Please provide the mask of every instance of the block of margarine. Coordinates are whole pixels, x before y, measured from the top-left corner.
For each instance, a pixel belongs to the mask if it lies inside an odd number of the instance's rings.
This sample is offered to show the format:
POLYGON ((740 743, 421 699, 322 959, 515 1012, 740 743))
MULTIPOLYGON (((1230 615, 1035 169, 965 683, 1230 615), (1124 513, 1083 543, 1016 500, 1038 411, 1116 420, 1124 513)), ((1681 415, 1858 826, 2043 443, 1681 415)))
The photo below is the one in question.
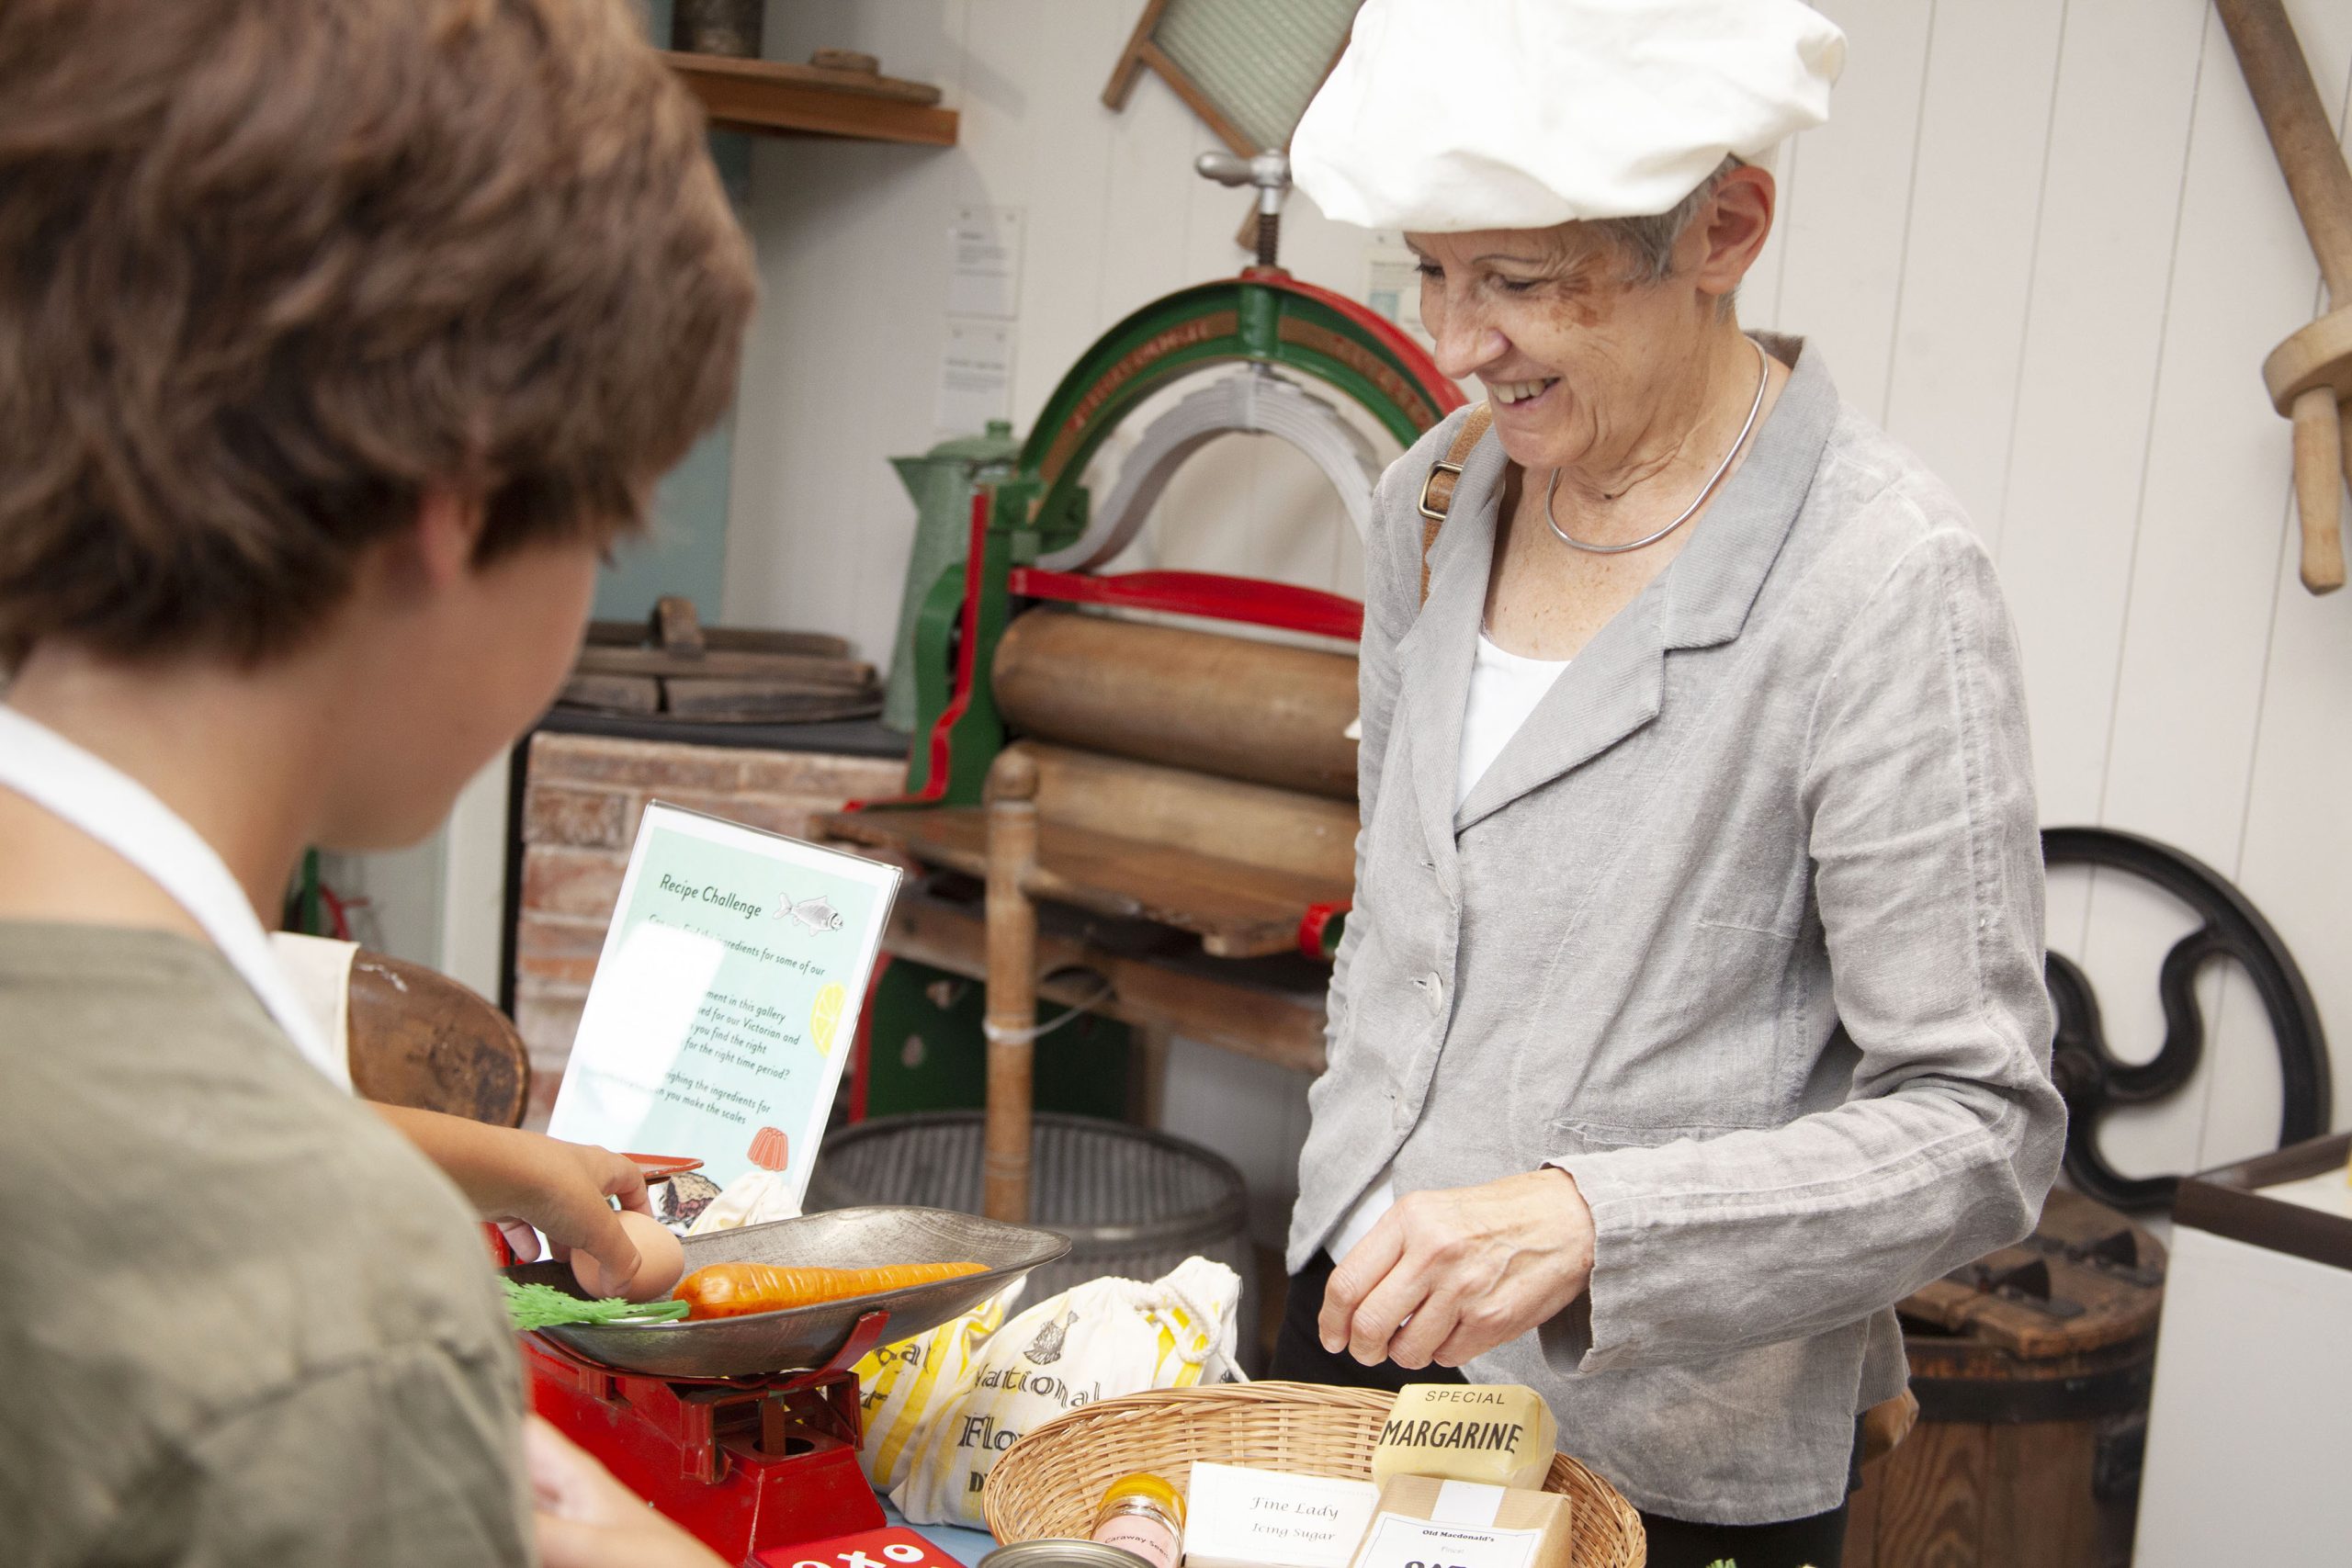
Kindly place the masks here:
POLYGON ((1351 1568, 1424 1568, 1432 1564, 1457 1564, 1476 1568, 1571 1568, 1574 1555, 1571 1499, 1561 1495, 1415 1476, 1399 1476, 1384 1486, 1373 1518, 1351 1568))
POLYGON ((1446 1384, 1406 1384, 1397 1395, 1374 1450, 1372 1474, 1375 1484, 1385 1485, 1393 1477, 1417 1475, 1539 1491, 1547 1477, 1556 1445, 1556 1423, 1540 1396, 1523 1385, 1446 1384))

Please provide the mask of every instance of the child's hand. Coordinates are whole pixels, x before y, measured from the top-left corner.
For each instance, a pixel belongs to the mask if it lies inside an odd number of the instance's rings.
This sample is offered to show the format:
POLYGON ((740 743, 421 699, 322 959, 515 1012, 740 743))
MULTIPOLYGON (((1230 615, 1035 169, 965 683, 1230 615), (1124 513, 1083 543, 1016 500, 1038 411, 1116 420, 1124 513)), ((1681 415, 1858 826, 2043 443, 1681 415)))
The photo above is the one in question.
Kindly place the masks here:
POLYGON ((501 1129, 516 1141, 505 1151, 512 1183, 497 1213, 485 1204, 482 1215, 510 1231, 526 1226, 545 1233, 555 1257, 566 1259, 575 1248, 589 1251, 614 1279, 626 1279, 636 1274, 640 1256, 606 1199, 617 1198, 623 1206, 650 1215, 653 1212, 642 1173, 631 1160, 599 1146, 569 1143, 534 1134, 501 1129))
POLYGON ((652 1212, 642 1174, 631 1160, 598 1146, 568 1143, 517 1129, 496 1127, 445 1114, 379 1104, 376 1109, 451 1178, 485 1219, 497 1224, 526 1261, 536 1248, 524 1226, 544 1232, 558 1258, 567 1258, 574 1248, 586 1249, 616 1279, 634 1276, 639 1261, 637 1247, 620 1224, 609 1200, 650 1215, 652 1212))
POLYGON ((543 1568, 725 1568, 718 1556, 631 1493, 594 1460, 538 1416, 531 1416, 524 1428, 526 1470, 534 1495, 534 1521, 543 1568))

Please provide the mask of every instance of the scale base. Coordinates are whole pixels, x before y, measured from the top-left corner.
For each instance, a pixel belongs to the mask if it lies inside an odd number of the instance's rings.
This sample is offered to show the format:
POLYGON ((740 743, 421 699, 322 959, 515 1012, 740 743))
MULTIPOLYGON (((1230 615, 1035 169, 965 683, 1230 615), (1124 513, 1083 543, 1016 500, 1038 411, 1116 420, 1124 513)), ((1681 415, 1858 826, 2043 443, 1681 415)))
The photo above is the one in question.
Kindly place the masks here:
POLYGON ((532 1407, 606 1466, 621 1482, 730 1562, 744 1563, 772 1549, 883 1528, 885 1516, 858 1463, 859 1387, 854 1374, 842 1369, 768 1381, 698 1386, 605 1371, 552 1351, 534 1336, 521 1340, 532 1407))

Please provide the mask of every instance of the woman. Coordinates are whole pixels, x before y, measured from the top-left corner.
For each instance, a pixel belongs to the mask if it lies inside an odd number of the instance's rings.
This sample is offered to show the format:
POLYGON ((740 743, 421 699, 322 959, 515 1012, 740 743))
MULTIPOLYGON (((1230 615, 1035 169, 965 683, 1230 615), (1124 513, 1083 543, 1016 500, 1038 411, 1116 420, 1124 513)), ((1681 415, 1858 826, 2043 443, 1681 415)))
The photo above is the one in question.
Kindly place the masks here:
POLYGON ((1383 480, 1367 549, 1358 898, 1332 979, 1329 1068, 1316 1087, 1289 1259, 1295 1280, 1275 1375, 1392 1385, 1448 1369, 1535 1386, 1556 1411, 1564 1445, 1611 1478, 1645 1514, 1655 1564, 1836 1562, 1860 1412, 1902 1393, 1905 1367, 1891 1305, 1917 1286, 2030 1230, 2059 1158, 2064 1111, 2048 1081, 2041 864, 2016 649, 1990 566, 1951 495, 1838 397, 1817 350, 1740 332, 1734 296, 1770 231, 1776 187, 1755 156, 1824 115, 1843 39, 1796 0, 1373 1, 1293 143, 1298 184, 1335 218, 1404 231, 1422 259, 1422 313, 1443 370, 1484 383, 1489 401, 1433 429, 1383 480))
POLYGON ((613 0, 11 0, 0 16, 0 1181, 16 1198, 0 1258, 0 1505, 12 1563, 716 1564, 551 1431, 525 1443, 520 1369, 473 1214, 526 1219, 617 1266, 637 1260, 605 1194, 643 1205, 643 1183, 618 1156, 529 1134, 362 1106, 277 971, 263 928, 304 847, 387 848, 429 832, 463 783, 546 707, 578 643, 603 550, 637 527, 652 482, 725 407, 752 287, 748 254, 707 159, 701 115, 613 0))

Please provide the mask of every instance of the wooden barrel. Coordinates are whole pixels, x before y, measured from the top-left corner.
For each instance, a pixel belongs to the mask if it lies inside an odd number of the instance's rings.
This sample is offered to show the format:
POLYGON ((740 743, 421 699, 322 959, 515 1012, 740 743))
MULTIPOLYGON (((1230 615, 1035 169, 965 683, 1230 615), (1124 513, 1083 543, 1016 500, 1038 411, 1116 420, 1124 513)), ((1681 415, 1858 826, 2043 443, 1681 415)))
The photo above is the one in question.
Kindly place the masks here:
POLYGON ((1353 802, 1356 785, 1356 746, 1347 732, 1357 712, 1357 661, 1352 656, 1178 627, 1040 608, 1016 616, 999 645, 990 677, 999 706, 1018 731, 1071 747, 1353 802))
POLYGON ((1929 1285, 1899 1305, 1920 1420, 1905 1443, 1862 1470, 1863 1485, 1850 1502, 1846 1568, 2127 1568, 2165 1263, 2163 1246, 2119 1213, 2067 1190, 2052 1191, 2033 1236, 1929 1285))

